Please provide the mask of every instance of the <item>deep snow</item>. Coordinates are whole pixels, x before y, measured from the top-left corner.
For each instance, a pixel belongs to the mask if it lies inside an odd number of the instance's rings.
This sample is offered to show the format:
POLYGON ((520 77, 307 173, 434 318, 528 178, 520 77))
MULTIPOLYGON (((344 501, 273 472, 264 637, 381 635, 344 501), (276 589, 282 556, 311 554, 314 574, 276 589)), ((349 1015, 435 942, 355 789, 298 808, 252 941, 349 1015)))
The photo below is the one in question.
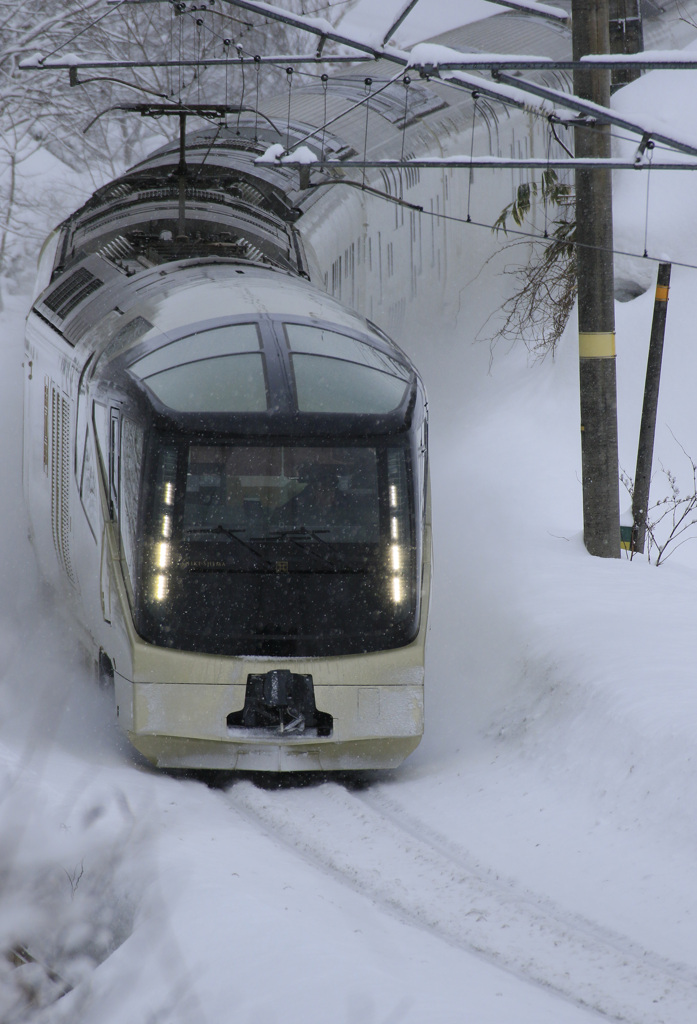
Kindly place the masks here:
MULTIPOLYGON (((464 289, 459 328, 432 341, 402 338, 424 371, 431 401, 435 574, 427 675, 427 729, 423 743, 402 769, 355 795, 338 783, 265 791, 243 780, 222 789, 160 775, 133 759, 72 646, 69 623, 43 589, 27 539, 21 495, 22 320, 27 298, 13 296, 4 315, 0 427, 4 439, 0 606, 0 949, 25 947, 39 962, 17 967, 0 960, 0 1021, 120 1024, 125 1021, 407 1024, 580 1024, 609 1012, 634 1022, 685 1024, 697 1012, 696 767, 697 543, 687 543, 659 568, 642 561, 590 559, 582 545, 576 343, 572 323, 554 360, 531 364, 524 346, 489 351, 484 323, 503 285, 486 271, 464 289), (657 1000, 627 997, 613 956, 665 981, 657 1000), (527 935, 525 948, 492 955, 484 927, 500 928, 502 951, 511 928, 527 935), (582 935, 596 953, 595 962, 563 958, 582 935), (462 897, 473 878, 483 901, 462 897), (376 806, 390 827, 370 817, 376 806), (75 988, 54 1003, 65 982, 75 988), (433 893, 422 912, 417 897, 433 893)), ((680 447, 697 459, 697 425, 692 394, 697 362, 693 342, 695 270, 675 268, 671 290, 656 455, 688 487, 692 472, 680 447)), ((653 289, 617 307, 620 462, 633 474, 653 289)), ((690 173, 650 180, 648 252, 695 263, 695 183, 690 173)), ((626 111, 674 109, 679 94, 681 135, 697 133, 692 73, 654 72, 616 97, 626 111)), ((646 177, 628 171, 616 181, 617 247, 644 251, 646 177)), ((656 265, 623 260, 621 274, 650 285, 656 265)))

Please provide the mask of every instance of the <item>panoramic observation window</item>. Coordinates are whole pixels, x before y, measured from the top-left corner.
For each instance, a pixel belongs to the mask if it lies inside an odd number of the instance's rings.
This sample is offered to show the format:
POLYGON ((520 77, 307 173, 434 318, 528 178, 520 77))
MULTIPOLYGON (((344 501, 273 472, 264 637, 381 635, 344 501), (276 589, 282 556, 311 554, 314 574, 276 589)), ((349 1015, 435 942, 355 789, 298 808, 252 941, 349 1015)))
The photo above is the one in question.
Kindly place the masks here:
POLYGON ((291 353, 290 357, 294 376, 299 411, 308 412, 383 414, 391 411, 401 404, 410 381, 410 373, 407 367, 379 349, 352 337, 322 328, 305 325, 286 324, 285 328, 291 353))
POLYGON ((192 334, 163 346, 136 361, 130 366, 130 370, 140 378, 146 378, 161 371, 200 360, 205 360, 217 357, 252 352, 260 352, 258 329, 255 324, 233 324, 192 334))
POLYGON ((166 646, 211 653, 285 656, 309 656, 383 649, 411 642, 418 627, 418 517, 409 450, 383 441, 354 444, 236 444, 228 442, 183 442, 161 445, 147 478, 148 538, 144 552, 137 626, 144 639, 166 646))
POLYGON ((177 412, 264 412, 267 408, 267 387, 263 357, 260 350, 258 330, 256 324, 234 324, 193 334, 164 346, 134 362, 129 369, 147 384, 163 404, 177 412))

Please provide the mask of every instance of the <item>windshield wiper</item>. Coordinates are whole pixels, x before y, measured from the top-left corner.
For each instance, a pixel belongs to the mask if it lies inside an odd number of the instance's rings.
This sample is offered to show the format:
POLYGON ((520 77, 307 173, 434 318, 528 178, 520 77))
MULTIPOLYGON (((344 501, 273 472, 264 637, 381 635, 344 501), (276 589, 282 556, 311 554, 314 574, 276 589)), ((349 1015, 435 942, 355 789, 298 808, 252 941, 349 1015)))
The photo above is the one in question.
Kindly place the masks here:
POLYGON ((219 523, 217 526, 208 528, 188 528, 187 534, 199 533, 212 534, 223 534, 235 541, 247 550, 254 556, 267 566, 271 567, 276 564, 268 559, 250 544, 236 534, 246 531, 244 527, 226 527, 219 523))
POLYGON ((310 554, 336 571, 340 568, 330 555, 341 556, 332 544, 319 534, 330 533, 330 529, 309 529, 302 524, 291 529, 275 531, 264 537, 252 538, 256 541, 282 541, 287 540, 305 554, 310 554), (322 547, 321 551, 312 548, 305 544, 300 543, 301 539, 317 541, 322 547))

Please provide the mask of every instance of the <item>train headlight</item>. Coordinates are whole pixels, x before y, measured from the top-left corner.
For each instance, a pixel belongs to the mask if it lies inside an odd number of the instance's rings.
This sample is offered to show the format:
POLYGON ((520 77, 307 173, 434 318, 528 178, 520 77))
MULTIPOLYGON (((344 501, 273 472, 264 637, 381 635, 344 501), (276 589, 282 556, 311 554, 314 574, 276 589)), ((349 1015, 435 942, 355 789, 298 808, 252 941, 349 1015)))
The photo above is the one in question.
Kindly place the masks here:
POLYGON ((168 578, 163 574, 155 574, 153 581, 153 597, 155 601, 162 601, 167 597, 168 589, 168 578))
POLYGON ((165 542, 161 542, 156 545, 155 566, 160 569, 165 569, 169 566, 171 558, 171 548, 169 543, 165 542))

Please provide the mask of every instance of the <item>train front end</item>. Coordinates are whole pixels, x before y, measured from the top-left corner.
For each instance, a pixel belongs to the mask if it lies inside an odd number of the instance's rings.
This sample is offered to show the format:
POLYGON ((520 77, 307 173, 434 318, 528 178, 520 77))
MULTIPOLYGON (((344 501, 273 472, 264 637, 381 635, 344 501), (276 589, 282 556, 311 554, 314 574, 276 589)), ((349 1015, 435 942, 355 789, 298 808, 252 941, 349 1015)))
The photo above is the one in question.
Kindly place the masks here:
POLYGON ((424 652, 430 581, 430 544, 425 397, 420 379, 406 356, 378 330, 304 282, 270 271, 210 266, 180 267, 175 292, 157 284, 127 315, 133 327, 107 348, 92 370, 93 393, 112 391, 107 416, 118 418, 119 451, 101 459, 114 475, 106 535, 110 568, 111 648, 107 655, 114 678, 117 715, 133 746, 159 767, 282 771, 394 768, 417 746, 423 731, 424 652))

